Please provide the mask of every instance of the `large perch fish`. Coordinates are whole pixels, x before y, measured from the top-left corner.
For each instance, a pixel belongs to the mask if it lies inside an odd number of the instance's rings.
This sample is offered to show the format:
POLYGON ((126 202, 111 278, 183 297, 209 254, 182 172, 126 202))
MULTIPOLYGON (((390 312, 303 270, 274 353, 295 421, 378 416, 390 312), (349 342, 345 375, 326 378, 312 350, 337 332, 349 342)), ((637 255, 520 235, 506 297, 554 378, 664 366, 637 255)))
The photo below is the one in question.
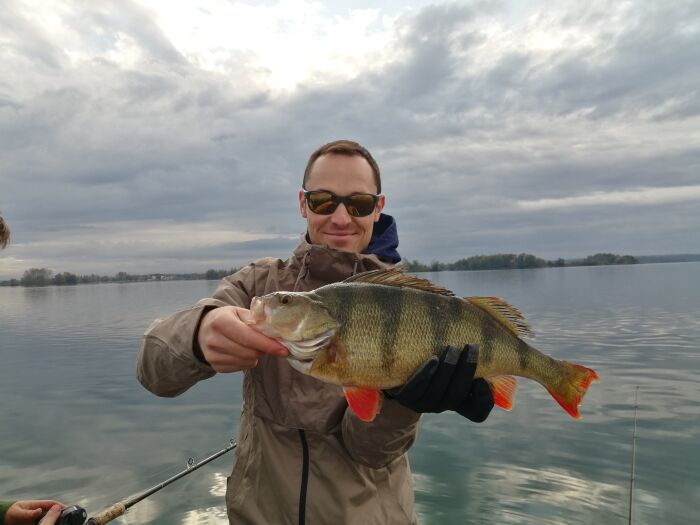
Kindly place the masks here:
POLYGON ((397 269, 364 272, 339 283, 330 284, 309 292, 276 292, 252 299, 250 324, 263 333, 277 339, 290 350, 289 362, 297 370, 324 381, 342 385, 349 405, 361 420, 372 421, 379 411, 382 399, 381 390, 403 385, 421 365, 449 345, 460 347, 468 343, 479 345, 479 356, 475 376, 489 381, 496 405, 510 411, 516 384, 515 375, 538 381, 573 418, 580 418, 578 407, 591 382, 598 379, 596 372, 586 367, 554 359, 540 352, 520 338, 533 336, 521 313, 502 299, 490 297, 459 298, 449 291, 426 280, 408 275, 397 269))

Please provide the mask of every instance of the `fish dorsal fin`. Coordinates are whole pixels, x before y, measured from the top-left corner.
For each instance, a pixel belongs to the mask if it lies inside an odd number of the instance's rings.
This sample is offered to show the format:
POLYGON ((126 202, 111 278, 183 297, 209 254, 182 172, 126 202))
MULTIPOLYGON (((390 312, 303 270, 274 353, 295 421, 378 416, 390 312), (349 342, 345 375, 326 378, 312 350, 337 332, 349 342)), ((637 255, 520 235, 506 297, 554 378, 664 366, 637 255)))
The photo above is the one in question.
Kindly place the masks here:
POLYGON ((497 297, 465 297, 466 301, 486 312, 516 337, 525 337, 534 338, 535 336, 522 314, 519 310, 502 299, 497 297))
POLYGON ((447 296, 454 296, 454 293, 441 286, 435 284, 428 280, 406 274, 402 269, 394 268, 386 269, 372 270, 354 275, 343 281, 343 283, 364 283, 379 284, 387 286, 402 287, 411 288, 447 296))

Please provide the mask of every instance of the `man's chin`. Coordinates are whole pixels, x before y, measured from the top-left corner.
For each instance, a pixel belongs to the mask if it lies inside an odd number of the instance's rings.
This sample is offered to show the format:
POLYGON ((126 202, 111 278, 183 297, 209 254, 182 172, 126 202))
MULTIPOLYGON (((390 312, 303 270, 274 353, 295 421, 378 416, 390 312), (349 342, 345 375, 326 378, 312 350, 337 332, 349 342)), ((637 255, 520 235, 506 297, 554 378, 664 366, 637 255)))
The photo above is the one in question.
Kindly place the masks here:
POLYGON ((357 246, 358 236, 354 235, 337 236, 335 235, 324 235, 324 243, 329 247, 339 251, 354 252, 359 251, 357 246))

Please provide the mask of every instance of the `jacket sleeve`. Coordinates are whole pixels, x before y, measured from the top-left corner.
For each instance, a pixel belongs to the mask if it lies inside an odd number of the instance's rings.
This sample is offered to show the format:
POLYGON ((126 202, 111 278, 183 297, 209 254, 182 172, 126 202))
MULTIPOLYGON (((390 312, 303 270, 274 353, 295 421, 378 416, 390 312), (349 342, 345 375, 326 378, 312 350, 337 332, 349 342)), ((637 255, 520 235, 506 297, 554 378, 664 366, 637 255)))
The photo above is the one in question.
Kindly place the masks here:
POLYGON ((15 501, 0 501, 0 525, 3 525, 5 521, 5 517, 7 510, 11 507, 14 502, 15 501))
POLYGON ((136 375, 140 383, 151 392, 161 397, 174 397, 184 392, 199 381, 210 378, 216 373, 208 364, 196 358, 193 348, 203 314, 212 308, 230 305, 248 308, 255 290, 255 268, 252 264, 224 279, 211 298, 202 299, 192 308, 177 313, 165 319, 157 319, 147 329, 141 341, 137 357, 136 375))
POLYGON ((416 439, 421 415, 401 405, 395 400, 384 398, 381 411, 372 422, 364 422, 357 418, 350 408, 346 410, 342 422, 342 437, 345 447, 352 458, 356 461, 372 468, 380 468, 385 466, 408 451, 416 439))

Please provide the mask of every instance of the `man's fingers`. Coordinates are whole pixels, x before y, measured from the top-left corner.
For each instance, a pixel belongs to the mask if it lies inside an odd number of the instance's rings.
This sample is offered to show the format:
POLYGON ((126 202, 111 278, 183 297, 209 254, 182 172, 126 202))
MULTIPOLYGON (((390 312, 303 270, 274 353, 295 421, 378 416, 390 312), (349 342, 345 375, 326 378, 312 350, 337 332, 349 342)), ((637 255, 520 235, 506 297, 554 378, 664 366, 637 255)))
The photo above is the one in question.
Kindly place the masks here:
POLYGON ((21 503, 17 503, 9 509, 8 516, 9 516, 19 523, 32 521, 38 519, 42 514, 42 509, 37 507, 28 507, 21 503))
POLYGON ((442 353, 440 357, 440 364, 436 369, 431 379, 429 387, 426 389, 423 400, 427 405, 432 407, 436 411, 442 411, 449 408, 445 403, 445 396, 450 384, 453 379, 455 367, 459 359, 460 349, 453 347, 447 347, 442 353))
POLYGON ((61 504, 54 500, 32 500, 24 502, 32 507, 30 508, 39 508, 44 511, 48 511, 50 509, 55 505, 61 506, 61 504))
POLYGON ((58 512, 56 514, 57 517, 63 507, 59 502, 52 500, 23 500, 17 502, 8 509, 8 513, 6 517, 10 517, 13 521, 18 523, 27 522, 33 522, 40 518, 43 513, 53 508, 54 506, 58 508, 58 512))
POLYGON ((243 345, 270 354, 284 357, 288 356, 288 352, 287 348, 277 341, 259 332, 253 327, 247 323, 251 317, 250 311, 239 308, 235 310, 238 319, 245 328, 239 332, 238 342, 243 345))
POLYGON ((262 334, 246 323, 250 315, 250 311, 240 308, 235 307, 230 309, 226 309, 225 314, 212 320, 212 327, 214 331, 224 336, 233 342, 243 347, 251 348, 263 352, 284 357, 288 356, 288 350, 279 342, 262 334))
POLYGON ((470 353, 471 349, 467 346, 461 351, 455 348, 459 353, 458 361, 448 389, 444 398, 453 400, 454 404, 451 408, 456 409, 469 395, 472 389, 472 383, 473 377, 477 364, 478 350, 475 350, 476 356, 472 359, 470 353))
POLYGON ((209 349, 207 356, 207 360, 214 370, 218 372, 229 372, 256 366, 258 359, 263 353, 252 349, 241 347, 239 345, 227 346, 223 348, 215 346, 209 349))
POLYGON ((39 525, 54 525, 56 524, 62 510, 62 505, 52 505, 41 521, 39 525))

